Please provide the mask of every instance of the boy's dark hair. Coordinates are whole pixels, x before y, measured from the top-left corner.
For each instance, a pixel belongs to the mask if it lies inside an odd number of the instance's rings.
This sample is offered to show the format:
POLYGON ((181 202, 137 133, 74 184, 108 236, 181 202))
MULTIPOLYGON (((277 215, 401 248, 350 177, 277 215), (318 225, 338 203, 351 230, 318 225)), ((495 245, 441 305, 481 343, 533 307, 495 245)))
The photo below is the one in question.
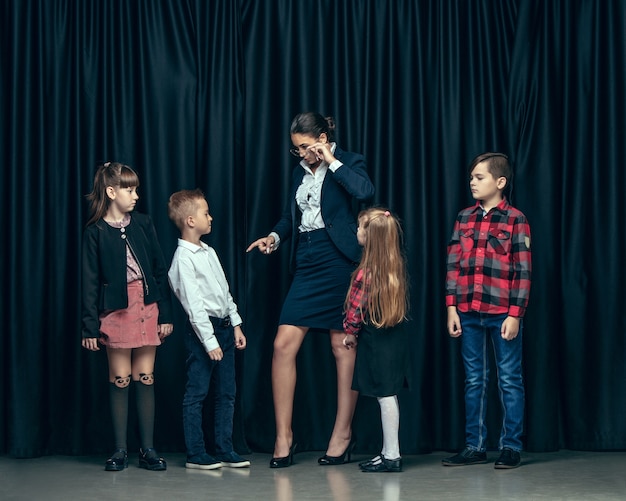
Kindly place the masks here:
POLYGON ((488 171, 497 179, 501 177, 505 177, 506 183, 504 190, 509 190, 512 184, 513 172, 510 164, 507 155, 497 152, 486 152, 474 158, 469 167, 468 171, 469 175, 479 163, 487 161, 488 171))

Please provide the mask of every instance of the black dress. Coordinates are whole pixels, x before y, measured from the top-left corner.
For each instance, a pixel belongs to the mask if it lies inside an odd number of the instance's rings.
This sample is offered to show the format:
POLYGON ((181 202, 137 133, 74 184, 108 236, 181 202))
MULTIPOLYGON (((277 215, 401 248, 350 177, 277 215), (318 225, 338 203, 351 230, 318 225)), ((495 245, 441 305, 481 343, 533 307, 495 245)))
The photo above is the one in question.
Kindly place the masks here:
POLYGON ((396 395, 404 387, 408 388, 410 379, 409 367, 410 363, 410 349, 409 334, 407 322, 403 322, 393 327, 378 329, 364 322, 358 337, 357 353, 352 385, 352 389, 358 391, 364 396, 382 397, 396 395))

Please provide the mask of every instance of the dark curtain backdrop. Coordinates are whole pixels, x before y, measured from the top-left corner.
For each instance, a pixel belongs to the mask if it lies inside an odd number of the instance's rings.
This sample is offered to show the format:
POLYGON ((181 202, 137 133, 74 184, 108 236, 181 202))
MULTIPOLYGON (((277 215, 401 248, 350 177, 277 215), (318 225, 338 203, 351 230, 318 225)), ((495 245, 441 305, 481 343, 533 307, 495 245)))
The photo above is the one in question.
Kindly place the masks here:
MULTIPOLYGON (((5 0, 0 7, 0 151, 2 156, 0 350, 0 452, 18 457, 111 452, 105 353, 88 353, 80 348, 80 239, 87 216, 87 195, 98 161, 119 160, 136 168, 141 180, 139 210, 153 216, 167 260, 173 255, 177 234, 166 213, 167 198, 176 189, 199 187, 205 191, 214 220, 213 233, 205 240, 218 251, 242 314, 249 347, 238 358, 235 446, 240 451, 272 451, 274 435, 270 374, 272 343, 283 297, 289 286, 286 253, 245 255, 247 244, 271 230, 283 207, 294 160, 288 153, 290 119, 299 111, 316 110, 336 118, 340 147, 365 154, 377 190, 375 203, 389 206, 403 220, 411 280, 413 388, 400 394, 402 450, 405 454, 461 448, 464 440, 463 374, 458 341, 446 336, 443 294, 446 245, 457 210, 470 204, 466 166, 475 155, 491 149, 508 153, 516 171, 511 201, 529 217, 533 236, 533 289, 524 328, 524 364, 527 396, 526 447, 530 451, 626 449, 626 348, 623 330, 626 241, 623 213, 625 140, 626 3, 618 1, 519 0, 485 1, 395 0, 237 1, 149 0, 5 0)), ((299 356, 294 428, 302 449, 324 450, 333 425, 336 394, 333 362, 326 333, 310 332, 299 356)), ((157 352, 156 446, 163 451, 183 451, 181 402, 184 386, 184 315, 178 307, 174 333, 157 352)), ((376 452, 382 439, 376 400, 360 398, 354 423, 359 452, 376 452)), ((492 384, 489 412, 491 446, 497 444, 499 412, 496 387, 492 384)), ((138 446, 131 412, 130 447, 138 446)))

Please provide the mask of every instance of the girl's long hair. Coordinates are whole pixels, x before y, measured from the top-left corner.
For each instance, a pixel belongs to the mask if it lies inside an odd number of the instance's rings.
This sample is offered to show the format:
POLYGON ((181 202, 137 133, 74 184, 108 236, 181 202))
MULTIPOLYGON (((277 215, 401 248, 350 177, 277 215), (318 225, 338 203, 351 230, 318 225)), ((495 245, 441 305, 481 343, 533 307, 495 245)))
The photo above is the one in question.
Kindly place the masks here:
MULTIPOLYGON (((361 212, 358 218, 360 227, 364 230, 366 236, 361 261, 351 278, 351 285, 360 270, 363 270, 363 280, 367 290, 367 302, 360 307, 367 317, 367 321, 378 328, 384 328, 393 327, 407 318, 408 310, 408 282, 405 257, 402 250, 402 230, 398 219, 385 208, 371 208, 361 212)), ((349 299, 345 298, 347 307, 349 299)))
POLYGON ((106 162, 98 167, 94 178, 93 191, 86 196, 90 203, 89 218, 87 225, 94 223, 105 216, 109 207, 111 201, 106 192, 107 188, 111 186, 117 189, 122 188, 139 187, 139 180, 138 176, 134 170, 128 166, 118 162, 106 162))

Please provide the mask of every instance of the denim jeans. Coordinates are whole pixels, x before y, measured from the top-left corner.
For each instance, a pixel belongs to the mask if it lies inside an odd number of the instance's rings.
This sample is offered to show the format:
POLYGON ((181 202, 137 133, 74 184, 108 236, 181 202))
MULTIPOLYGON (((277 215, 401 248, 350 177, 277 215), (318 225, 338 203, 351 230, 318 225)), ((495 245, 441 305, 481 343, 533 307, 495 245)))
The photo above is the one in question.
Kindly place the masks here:
POLYGON ((473 312, 465 313, 459 312, 462 331, 462 354, 465 370, 466 447, 478 451, 485 451, 487 433, 486 422, 487 392, 490 369, 488 353, 489 337, 494 351, 498 381, 499 395, 503 413, 503 420, 498 449, 509 448, 519 452, 522 448, 521 436, 523 431, 524 403, 524 390, 522 374, 522 323, 517 337, 509 341, 502 339, 500 332, 501 326, 507 315, 498 315, 473 312))
POLYGON ((216 455, 223 455, 233 451, 232 438, 234 406, 236 393, 234 343, 234 334, 232 326, 221 326, 214 321, 215 334, 223 352, 223 358, 220 362, 211 360, 205 349, 194 332, 188 332, 185 337, 185 343, 188 353, 186 365, 187 369, 187 380, 183 402, 183 424, 187 456, 191 457, 206 452, 204 439, 202 411, 205 399, 209 391, 210 384, 214 384, 215 403, 214 407, 215 437, 216 455))

